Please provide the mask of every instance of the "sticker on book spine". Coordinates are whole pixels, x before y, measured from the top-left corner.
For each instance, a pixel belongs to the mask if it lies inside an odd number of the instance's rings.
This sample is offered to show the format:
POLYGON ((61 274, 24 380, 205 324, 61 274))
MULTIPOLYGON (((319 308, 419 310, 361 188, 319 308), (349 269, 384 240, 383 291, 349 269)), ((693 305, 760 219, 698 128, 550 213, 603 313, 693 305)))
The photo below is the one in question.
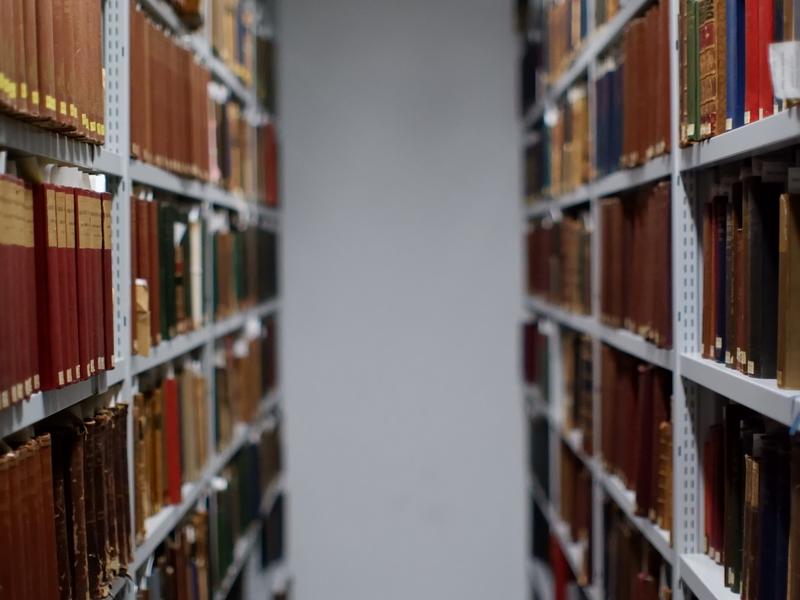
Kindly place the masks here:
POLYGON ((40 104, 40 96, 38 91, 35 90, 31 92, 31 99, 33 103, 33 104, 38 105, 40 104))

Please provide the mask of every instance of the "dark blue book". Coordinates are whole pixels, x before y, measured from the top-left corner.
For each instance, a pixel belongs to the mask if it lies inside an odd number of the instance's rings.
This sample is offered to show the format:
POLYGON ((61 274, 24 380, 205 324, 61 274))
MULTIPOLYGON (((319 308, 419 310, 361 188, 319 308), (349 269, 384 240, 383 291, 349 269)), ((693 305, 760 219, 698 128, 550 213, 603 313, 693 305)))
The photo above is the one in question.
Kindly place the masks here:
POLYGON ((585 39, 588 32, 588 15, 587 0, 581 0, 580 3, 580 33, 581 39, 585 39))
POLYGON ((622 86, 624 75, 624 65, 620 64, 612 72, 610 91, 610 102, 612 118, 610 137, 611 150, 609 154, 609 173, 619 169, 622 149, 623 129, 623 103, 622 86))
POLYGON ((757 597, 764 599, 779 599, 786 598, 787 588, 788 550, 788 538, 791 526, 790 521, 790 457, 788 437, 784 434, 774 434, 767 438, 763 448, 760 477, 759 504, 759 523, 760 527, 759 548, 760 563, 758 568, 757 597))
POLYGON ((728 35, 728 39, 735 39, 736 45, 733 51, 736 56, 735 72, 736 86, 734 97, 736 101, 736 110, 733 127, 741 127, 744 123, 745 99, 745 69, 746 65, 745 50, 745 0, 729 0, 735 7, 735 30, 733 36, 728 35))

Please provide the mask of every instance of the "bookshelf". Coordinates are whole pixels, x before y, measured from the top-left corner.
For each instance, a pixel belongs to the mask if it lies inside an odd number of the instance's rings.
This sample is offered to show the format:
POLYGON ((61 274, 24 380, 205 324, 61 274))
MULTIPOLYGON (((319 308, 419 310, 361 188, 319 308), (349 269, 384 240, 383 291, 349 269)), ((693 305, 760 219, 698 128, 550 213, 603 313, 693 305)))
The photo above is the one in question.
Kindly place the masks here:
MULTIPOLYGON (((204 325, 154 346, 146 357, 132 353, 131 291, 132 259, 130 219, 133 186, 145 186, 159 193, 171 193, 196 206, 204 217, 215 210, 228 210, 251 225, 275 233, 280 244, 281 210, 223 187, 176 174, 131 157, 130 76, 130 0, 103 0, 103 48, 105 76, 105 145, 93 146, 0 113, 0 156, 34 156, 51 163, 78 168, 87 173, 106 175, 107 189, 112 195, 112 281, 114 293, 113 331, 116 360, 116 368, 59 389, 34 393, 31 398, 0 411, 0 439, 16 435, 63 411, 75 410, 102 393, 132 407, 141 375, 194 352, 209 386, 204 398, 210 415, 215 415, 214 354, 221 339, 242 331, 253 321, 274 316, 280 339, 280 294, 220 319, 214 319, 210 309, 212 293, 211 232, 205 231, 203 263, 208 276, 202 291, 205 317, 204 325)), ((197 506, 209 496, 236 455, 265 431, 280 426, 282 397, 279 384, 261 399, 256 417, 248 423, 236 423, 231 441, 218 449, 211 422, 208 428, 208 457, 199 477, 182 485, 180 503, 167 505, 145 522, 146 536, 134 544, 133 560, 112 583, 108 598, 133 600, 156 551, 197 506)), ((277 124, 277 117, 260 104, 255 81, 246 84, 212 49, 208 22, 211 0, 201 2, 207 17, 206 24, 193 33, 185 27, 169 0, 137 0, 148 17, 165 28, 208 69, 218 93, 241 104, 244 119, 252 127, 277 124)), ((238 579, 254 576, 246 567, 257 553, 266 518, 278 498, 286 496, 285 481, 279 473, 264 491, 258 515, 234 544, 234 561, 210 593, 217 600, 228 598, 238 579)), ((255 36, 276 38, 275 5, 269 0, 252 0, 259 18, 270 20, 255 27, 255 36)), ((133 410, 129 410, 127 459, 130 494, 130 521, 134 523, 134 487, 133 410)), ((269 598, 290 586, 291 576, 288 564, 282 564, 280 582, 258 598, 269 598)), ((257 575, 271 581, 277 579, 274 566, 257 575)), ((278 257, 275 265, 280 280, 278 257)))
MULTIPOLYGON (((563 442, 584 465, 592 478, 592 546, 582 551, 591 553, 592 584, 583 590, 587 598, 604 598, 606 538, 604 508, 606 502, 617 507, 669 567, 673 599, 736 600, 741 597, 724 586, 724 568, 704 553, 704 493, 701 421, 715 407, 707 406, 702 387, 788 427, 800 420, 800 389, 780 389, 774 379, 753 378, 699 354, 703 308, 703 226, 699 186, 710 168, 797 144, 800 137, 800 108, 795 106, 686 147, 680 147, 678 11, 680 0, 669 0, 669 18, 670 108, 670 154, 649 159, 638 166, 591 178, 563 194, 524 199, 522 211, 524 230, 535 220, 559 221, 564 213, 585 209, 593 226, 591 246, 591 313, 577 314, 526 291, 522 302, 526 314, 539 320, 541 333, 547 338, 546 390, 526 383, 523 389, 526 416, 547 420, 549 441, 549 489, 557 494, 559 478, 559 448, 563 442), (670 181, 670 194, 672 294, 672 348, 660 348, 629 331, 602 323, 600 306, 601 272, 599 230, 601 198, 627 192, 659 180, 670 181), (598 448, 601 431, 601 351, 604 344, 672 373, 672 534, 636 513, 635 494, 602 464, 598 448), (562 377, 564 367, 558 330, 563 327, 592 337, 592 402, 594 455, 586 453, 579 436, 564 427, 563 409, 566 401, 562 377)), ((537 79, 537 97, 521 117, 523 152, 539 141, 539 132, 533 129, 576 83, 587 82, 589 102, 590 164, 595 164, 593 140, 597 130, 595 83, 604 54, 618 41, 626 25, 653 2, 636 0, 621 1, 617 13, 603 25, 593 26, 598 0, 586 2, 589 25, 587 34, 561 74, 548 83, 537 79)), ((556 509, 558 498, 548 498, 534 480, 528 493, 548 520, 552 537, 560 547, 578 581, 581 575, 578 565, 583 558, 566 532, 556 509)), ((535 598, 552 599, 552 573, 539 559, 529 557, 528 570, 535 598)), ((529 40, 542 40, 542 31, 526 31, 529 40)))

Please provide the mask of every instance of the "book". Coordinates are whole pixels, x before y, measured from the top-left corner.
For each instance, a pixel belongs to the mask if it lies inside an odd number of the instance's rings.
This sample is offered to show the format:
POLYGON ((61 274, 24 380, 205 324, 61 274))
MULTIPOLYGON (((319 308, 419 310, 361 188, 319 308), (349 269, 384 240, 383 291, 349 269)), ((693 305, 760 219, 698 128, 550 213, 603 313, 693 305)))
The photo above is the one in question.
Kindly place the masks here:
POLYGON ((590 249, 592 225, 588 211, 579 209, 566 214, 558 221, 540 219, 532 221, 526 235, 528 292, 532 295, 542 297, 548 301, 570 311, 581 314, 589 314, 591 310, 591 253, 590 249))
POLYGON ((800 215, 798 209, 798 196, 793 194, 782 194, 780 198, 779 231, 779 264, 778 287, 777 338, 777 357, 776 374, 778 387, 787 388, 800 388, 800 371, 797 364, 800 359, 800 333, 796 321, 792 316, 795 310, 797 294, 800 290, 800 279, 798 279, 798 267, 800 260, 797 256, 800 251, 800 215))
POLYGON ((663 182, 651 187, 640 188, 624 198, 606 198, 601 200, 599 233, 602 251, 600 294, 601 320, 611 327, 624 327, 660 347, 670 348, 672 343, 671 302, 671 242, 668 228, 663 225, 670 222, 669 199, 669 183, 663 182))
POLYGON ((618 477, 622 484, 635 492, 636 512, 669 530, 671 523, 671 484, 667 477, 671 470, 671 444, 670 411, 671 382, 667 371, 641 361, 603 344, 601 352, 601 440, 600 454, 607 470, 618 477), (636 423, 637 434, 632 441, 628 434, 632 423, 636 423))

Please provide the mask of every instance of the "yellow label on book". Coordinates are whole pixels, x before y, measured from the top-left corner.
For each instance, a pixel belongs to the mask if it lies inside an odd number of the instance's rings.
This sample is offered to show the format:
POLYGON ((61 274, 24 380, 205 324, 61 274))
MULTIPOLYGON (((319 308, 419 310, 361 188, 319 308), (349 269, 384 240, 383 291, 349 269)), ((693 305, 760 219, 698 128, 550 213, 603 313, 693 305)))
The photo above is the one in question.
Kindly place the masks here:
POLYGON ((74 119, 78 119, 78 115, 79 115, 77 107, 73 104, 70 104, 69 109, 70 116, 74 119))
POLYGON ((98 366, 99 370, 105 370, 105 360, 104 356, 100 356, 97 360, 98 360, 98 366))
POLYGON ((105 136, 105 128, 103 123, 99 122, 97 124, 97 133, 102 136, 105 136))
POLYGON ((745 111, 744 114, 744 124, 749 124, 751 120, 750 111, 745 111))
POLYGON ((62 115, 67 116, 68 116, 67 103, 64 101, 60 101, 60 104, 59 111, 62 115))
POLYGON ((57 374, 58 378, 59 386, 61 386, 65 385, 65 379, 64 372, 59 370, 57 374))
POLYGON ((20 95, 21 99, 27 99, 28 97, 28 88, 27 83, 24 82, 20 83, 20 95))
POLYGON ((725 125, 725 130, 728 131, 732 129, 733 128, 732 119, 730 118, 726 118, 725 125))
POLYGON ((90 132, 95 133, 97 132, 97 126, 96 122, 92 121, 89 121, 89 128, 90 132))
POLYGON ((17 99, 17 86, 16 82, 10 80, 8 96, 13 100, 17 99))
POLYGON ((721 349, 722 347, 722 338, 720 337, 716 337, 715 342, 715 344, 716 348, 721 349))
POLYGON ((53 96, 47 95, 45 97, 45 105, 47 109, 52 111, 55 112, 57 111, 57 102, 56 100, 53 96))
POLYGON ((33 384, 35 389, 40 389, 40 375, 36 373, 33 377, 33 384))
POLYGON ((81 125, 86 129, 90 128, 89 127, 89 122, 88 118, 86 114, 81 114, 81 125))
POLYGON ((40 101, 40 97, 38 91, 35 90, 31 92, 31 99, 34 105, 39 105, 40 101))
POLYGON ((691 123, 687 125, 687 135, 689 136, 693 136, 695 132, 695 124, 691 123))

